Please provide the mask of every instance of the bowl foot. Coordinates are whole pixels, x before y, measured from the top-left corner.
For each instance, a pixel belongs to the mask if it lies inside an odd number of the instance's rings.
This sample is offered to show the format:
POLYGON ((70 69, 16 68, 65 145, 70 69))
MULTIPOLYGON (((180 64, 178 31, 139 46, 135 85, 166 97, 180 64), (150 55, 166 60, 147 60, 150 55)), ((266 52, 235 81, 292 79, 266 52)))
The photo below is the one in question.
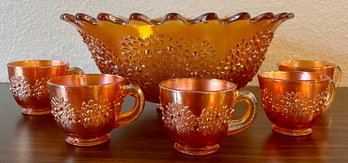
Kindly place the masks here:
POLYGON ((29 115, 41 115, 50 114, 52 109, 50 108, 39 108, 41 109, 35 108, 22 108, 22 114, 29 115))
POLYGON ((69 144, 77 146, 93 146, 101 144, 110 140, 110 138, 109 134, 106 134, 106 135, 99 137, 92 138, 88 139, 78 138, 69 136, 66 138, 66 142, 69 144))
POLYGON ((174 148, 180 152, 190 155, 206 155, 216 152, 221 147, 217 144, 212 146, 208 146, 200 148, 192 148, 183 146, 177 143, 175 143, 174 146, 174 148))
POLYGON ((284 135, 293 136, 304 136, 308 135, 312 133, 312 129, 311 128, 300 130, 295 130, 282 128, 275 125, 273 125, 272 128, 272 130, 276 132, 284 135))

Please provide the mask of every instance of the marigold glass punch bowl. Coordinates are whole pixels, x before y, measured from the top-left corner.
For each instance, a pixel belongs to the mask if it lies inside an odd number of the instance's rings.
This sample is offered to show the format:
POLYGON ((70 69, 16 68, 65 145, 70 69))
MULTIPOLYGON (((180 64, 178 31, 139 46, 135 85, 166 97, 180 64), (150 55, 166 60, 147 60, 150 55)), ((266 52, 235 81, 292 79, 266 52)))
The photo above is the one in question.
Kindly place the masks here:
POLYGON ((164 80, 172 78, 197 77, 225 79, 236 83, 239 89, 246 86, 257 73, 265 57, 265 53, 273 38, 274 33, 281 23, 294 17, 293 13, 282 13, 276 14, 270 13, 264 13, 252 18, 249 13, 243 12, 227 17, 222 18, 218 17, 216 13, 205 13, 193 19, 186 18, 179 14, 175 13, 169 13, 160 18, 152 19, 140 13, 132 13, 128 18, 118 17, 105 13, 100 13, 97 18, 81 13, 73 15, 65 13, 61 15, 61 19, 74 25, 82 37, 92 55, 93 58, 101 73, 119 75, 124 77, 127 82, 139 85, 145 94, 145 100, 158 103, 159 91, 158 83, 164 80))

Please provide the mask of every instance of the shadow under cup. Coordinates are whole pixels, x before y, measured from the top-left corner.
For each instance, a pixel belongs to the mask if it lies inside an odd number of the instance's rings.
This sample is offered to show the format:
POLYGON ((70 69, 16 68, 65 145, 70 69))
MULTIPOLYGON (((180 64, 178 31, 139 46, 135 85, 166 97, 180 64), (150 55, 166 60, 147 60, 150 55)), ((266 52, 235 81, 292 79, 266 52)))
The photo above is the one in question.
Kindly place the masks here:
POLYGON ((7 64, 9 80, 10 91, 15 99, 18 105, 22 106, 22 113, 29 115, 39 115, 48 114, 51 112, 51 108, 48 90, 47 87, 47 81, 51 78, 71 74, 80 74, 84 72, 81 69, 74 67, 69 68, 69 64, 63 61, 43 60, 24 60, 18 61, 11 62, 7 64))
POLYGON ((83 75, 71 75, 53 78, 48 81, 48 85, 51 99, 52 113, 58 125, 67 135, 66 142, 73 145, 80 146, 94 146, 105 142, 110 139, 109 133, 112 129, 121 127, 129 124, 138 118, 141 114, 144 108, 144 97, 140 88, 135 85, 125 85, 125 79, 122 77, 114 75, 100 74, 87 74, 83 75), (135 97, 135 102, 134 107, 127 112, 121 112, 123 100, 126 95, 130 95, 135 97))
POLYGON ((256 117, 256 100, 252 93, 245 91, 238 91, 235 84, 225 80, 213 79, 191 78, 179 78, 162 81, 159 85, 160 87, 160 108, 162 112, 162 119, 167 130, 171 138, 175 141, 174 148, 183 153, 191 155, 205 155, 216 152, 219 148, 219 144, 226 135, 230 135, 238 133, 249 127, 252 124, 256 117), (240 119, 236 120, 232 119, 232 116, 234 104, 242 101, 247 103, 247 110, 244 116, 240 119))
POLYGON ((311 128, 318 119, 321 113, 323 113, 327 108, 331 106, 335 96, 335 83, 326 75, 321 73, 294 71, 277 71, 275 72, 266 72, 258 74, 258 78, 261 91, 262 105, 267 116, 273 124, 272 130, 285 135, 296 136, 301 136, 311 134, 312 130, 311 128))

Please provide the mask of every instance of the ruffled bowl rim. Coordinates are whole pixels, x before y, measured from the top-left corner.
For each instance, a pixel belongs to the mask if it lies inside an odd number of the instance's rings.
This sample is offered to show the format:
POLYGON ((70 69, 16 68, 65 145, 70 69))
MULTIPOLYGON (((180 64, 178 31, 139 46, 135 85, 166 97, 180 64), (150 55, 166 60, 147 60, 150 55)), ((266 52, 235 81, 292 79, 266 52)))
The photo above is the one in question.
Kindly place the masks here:
POLYGON ((283 12, 275 15, 275 14, 271 12, 267 12, 254 17, 251 17, 249 13, 245 12, 238 13, 229 17, 219 18, 217 14, 213 12, 208 12, 210 13, 205 13, 193 19, 187 18, 177 13, 169 13, 164 16, 160 18, 153 19, 143 14, 139 13, 131 13, 128 19, 120 16, 115 16, 111 14, 107 13, 101 13, 95 18, 89 15, 82 13, 78 13, 74 15, 69 14, 65 13, 60 16, 60 19, 69 22, 76 23, 79 21, 87 22, 96 25, 101 21, 105 21, 110 22, 116 24, 123 25, 130 24, 131 21, 139 21, 151 25, 160 25, 168 21, 177 20, 187 24, 191 24, 204 23, 212 20, 216 20, 222 24, 227 24, 238 21, 243 20, 249 20, 250 23, 257 23, 261 21, 268 20, 272 22, 279 21, 284 21, 290 19, 294 17, 294 13, 283 12))

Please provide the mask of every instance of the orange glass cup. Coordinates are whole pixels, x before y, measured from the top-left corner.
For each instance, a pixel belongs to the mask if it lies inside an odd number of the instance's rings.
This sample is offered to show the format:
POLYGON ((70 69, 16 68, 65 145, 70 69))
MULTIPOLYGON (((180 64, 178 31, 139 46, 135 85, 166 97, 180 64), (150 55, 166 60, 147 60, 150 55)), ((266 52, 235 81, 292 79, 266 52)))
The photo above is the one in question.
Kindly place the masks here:
POLYGON ((80 68, 74 67, 69 68, 69 64, 63 61, 43 60, 24 60, 20 61, 14 61, 7 64, 10 90, 18 105, 22 107, 22 113, 28 115, 39 115, 48 114, 51 112, 51 108, 48 90, 47 87, 47 81, 51 78, 64 75, 73 74, 82 74, 83 72, 80 68))
POLYGON ((296 136, 304 136, 312 133, 312 127, 319 118, 321 114, 332 104, 335 96, 335 85, 332 79, 325 74, 313 72, 293 71, 277 71, 273 72, 265 72, 258 75, 259 84, 261 90, 262 106, 268 118, 273 123, 272 130, 285 135, 296 136))
POLYGON ((336 64, 324 61, 301 60, 300 60, 286 60, 288 61, 283 61, 278 63, 278 69, 281 71, 301 71, 314 72, 323 73, 327 75, 332 79, 334 80, 335 84, 336 88, 337 87, 341 80, 342 76, 342 72, 341 68, 337 65, 336 64))
POLYGON ((105 142, 110 139, 109 133, 112 129, 121 127, 129 124, 138 118, 141 114, 144 108, 144 97, 143 93, 139 87, 135 85, 125 85, 125 78, 116 75, 98 74, 87 74, 85 75, 70 75, 53 78, 48 81, 48 87, 50 94, 52 109, 52 113, 58 125, 67 135, 66 142, 69 144, 77 146, 94 146, 105 142), (133 108, 127 112, 121 112, 122 105, 124 97, 128 95, 135 96, 135 103, 133 108))
POLYGON ((200 78, 178 78, 176 79, 171 79, 160 82, 160 108, 162 112, 162 118, 164 125, 168 131, 171 138, 175 141, 174 148, 180 152, 191 155, 205 155, 216 152, 220 148, 219 144, 226 135, 230 135, 238 133, 249 127, 254 122, 257 113, 256 106, 256 100, 253 94, 247 91, 238 91, 236 84, 225 80, 200 78), (247 110, 243 117, 236 120, 232 118, 234 104, 243 101, 247 103, 247 110))

